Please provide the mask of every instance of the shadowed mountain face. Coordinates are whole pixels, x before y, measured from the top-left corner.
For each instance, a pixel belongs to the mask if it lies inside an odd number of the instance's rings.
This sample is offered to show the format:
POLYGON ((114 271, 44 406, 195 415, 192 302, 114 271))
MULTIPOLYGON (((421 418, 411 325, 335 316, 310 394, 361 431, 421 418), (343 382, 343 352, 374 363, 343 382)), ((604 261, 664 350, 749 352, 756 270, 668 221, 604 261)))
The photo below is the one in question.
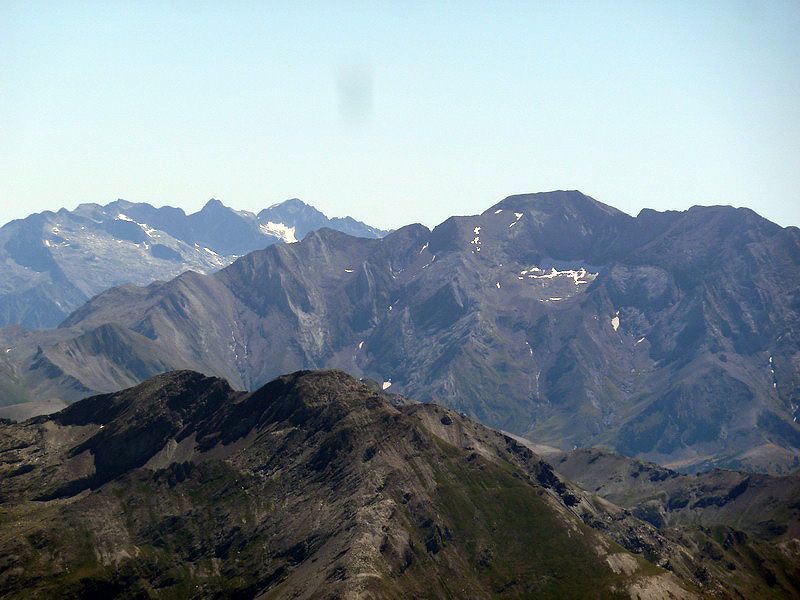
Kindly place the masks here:
POLYGON ((187 215, 183 210, 170 207, 156 208, 148 204, 119 200, 106 205, 84 204, 72 211, 45 212, 12 222, 0 228, 0 326, 18 324, 33 328, 56 326, 72 311, 94 295, 111 287, 127 283, 142 285, 158 280, 170 279, 187 270, 209 273, 229 264, 237 257, 280 241, 292 242, 321 227, 340 229, 354 236, 379 237, 387 233, 347 217, 330 219, 315 209, 295 199, 275 205, 257 215, 227 208, 218 200, 210 200, 200 212, 187 215))
POLYGON ((59 330, 36 333, 5 331, 0 337, 18 379, 36 398, 72 401, 92 393, 120 389, 166 369, 189 368, 228 379, 237 387, 255 389, 278 374, 302 368, 336 367, 377 380, 392 391, 447 405, 489 424, 561 448, 604 444, 622 452, 688 470, 719 465, 778 473, 797 468, 800 443, 800 285, 800 231, 772 224, 747 209, 696 207, 684 212, 644 211, 635 219, 575 191, 509 197, 478 216, 452 217, 431 231, 420 225, 407 226, 381 239, 357 239, 325 228, 308 234, 301 243, 275 246, 249 254, 212 276, 187 273, 167 283, 111 289, 73 313, 59 330))
POLYGON ((800 537, 800 475, 773 476, 716 469, 692 476, 678 473, 651 463, 647 463, 595 448, 564 452, 547 453, 546 458, 563 474, 584 488, 632 511, 635 515, 661 529, 697 524, 717 530, 732 527, 757 539, 795 539, 800 537))
POLYGON ((663 531, 561 478, 548 463, 512 439, 435 405, 411 403, 338 372, 302 372, 280 377, 253 393, 234 392, 224 381, 185 371, 161 375, 129 390, 85 399, 56 414, 19 424, 0 423, 0 591, 7 598, 207 597, 212 598, 420 598, 471 597, 692 598, 700 595, 721 598, 768 596, 796 593, 790 576, 798 550, 781 536, 739 540, 735 547, 720 546, 718 558, 703 556, 699 551, 714 540, 702 530, 686 525, 663 531))

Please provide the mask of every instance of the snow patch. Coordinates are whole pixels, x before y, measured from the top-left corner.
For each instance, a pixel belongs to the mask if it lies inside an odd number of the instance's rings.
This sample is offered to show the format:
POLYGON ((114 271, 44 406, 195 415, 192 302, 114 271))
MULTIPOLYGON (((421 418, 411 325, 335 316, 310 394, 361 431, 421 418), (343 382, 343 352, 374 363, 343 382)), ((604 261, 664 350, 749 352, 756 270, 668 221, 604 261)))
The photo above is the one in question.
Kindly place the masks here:
POLYGON ((364 341, 360 341, 358 345, 358 348, 359 350, 363 348, 364 344, 364 341))
POLYGON ((523 213, 517 213, 515 212, 514 214, 516 218, 514 222, 511 223, 508 227, 510 228, 517 224, 522 217, 523 215, 523 213))
POLYGON ((259 228, 263 234, 277 237, 288 243, 293 243, 298 241, 295 235, 295 227, 290 227, 282 223, 276 223, 269 221, 266 223, 260 223, 259 228))
POLYGON ((635 345, 637 345, 644 341, 647 338, 643 337, 641 338, 635 342, 635 345))
POLYGON ((504 211, 502 210, 504 209, 499 209, 495 211, 494 210, 494 214, 499 214, 504 211))
POLYGON ((153 228, 146 224, 139 224, 140 226, 148 236, 152 238, 156 238, 161 237, 157 230, 153 228))
POLYGON ((126 215, 122 213, 119 213, 115 219, 118 220, 124 221, 135 222, 135 221, 126 215))
POLYGON ((436 255, 433 255, 430 262, 429 262, 421 268, 424 269, 431 265, 435 260, 436 259, 436 255))
POLYGON ((382 384, 382 388, 383 390, 387 390, 392 384, 391 380, 387 381, 384 381, 382 384))
POLYGON ((477 225, 473 230, 475 237, 471 240, 470 244, 476 246, 475 251, 480 251, 480 246, 481 242, 480 237, 480 233, 481 227, 477 225))
POLYGON ((428 247, 428 242, 426 242, 422 247, 420 251, 419 252, 420 254, 425 251, 428 247))
POLYGON ((500 282, 496 282, 496 286, 498 290, 499 288, 500 290, 501 286, 500 282))
POLYGON ((561 271, 552 266, 550 272, 546 272, 542 269, 536 266, 520 271, 520 275, 533 279, 553 279, 563 277, 568 278, 572 278, 576 286, 581 285, 589 284, 597 277, 598 273, 590 273, 583 267, 577 270, 572 269, 561 271))
POLYGON ((615 315, 611 320, 611 324, 615 332, 617 331, 620 325, 620 320, 618 314, 618 310, 615 315))
POLYGON ((347 269, 347 268, 343 270, 347 273, 352 273, 355 271, 352 269, 347 269))
POLYGON ((45 246, 48 247, 52 247, 52 243, 49 240, 45 239, 44 242, 45 246))

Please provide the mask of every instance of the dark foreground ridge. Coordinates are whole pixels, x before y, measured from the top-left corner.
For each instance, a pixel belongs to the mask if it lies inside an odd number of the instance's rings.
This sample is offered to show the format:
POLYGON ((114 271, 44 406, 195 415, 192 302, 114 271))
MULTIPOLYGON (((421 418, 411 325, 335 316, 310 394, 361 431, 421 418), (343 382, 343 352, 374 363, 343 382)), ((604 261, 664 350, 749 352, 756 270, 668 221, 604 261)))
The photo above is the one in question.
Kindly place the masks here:
POLYGON ((773 597, 797 595, 798 544, 786 531, 763 538, 721 523, 712 528, 681 525, 661 529, 569 482, 532 451, 512 439, 436 405, 409 403, 338 371, 299 372, 277 378, 253 393, 234 391, 225 381, 186 370, 159 375, 131 389, 85 399, 52 416, 0 425, 0 596, 7 598, 495 598, 639 598, 741 597, 773 597))

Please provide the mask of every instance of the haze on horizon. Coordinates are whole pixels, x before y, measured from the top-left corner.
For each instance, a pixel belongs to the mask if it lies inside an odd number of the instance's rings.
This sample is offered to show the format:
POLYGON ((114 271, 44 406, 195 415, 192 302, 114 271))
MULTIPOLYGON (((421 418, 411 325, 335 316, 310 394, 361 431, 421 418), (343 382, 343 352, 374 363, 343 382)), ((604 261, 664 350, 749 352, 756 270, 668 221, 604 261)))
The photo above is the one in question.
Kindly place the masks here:
POLYGON ((267 6, 257 3, 8 2, 0 4, 0 224, 34 212, 122 198, 196 211, 212 196, 235 208, 255 211, 296 196, 332 216, 349 215, 380 227, 395 228, 414 221, 434 226, 449 215, 477 213, 509 194, 575 188, 634 216, 641 208, 684 209, 697 203, 747 206, 780 225, 800 225, 800 6, 795 2, 541 4, 530 6, 414 2, 406 5, 348 3, 267 6))

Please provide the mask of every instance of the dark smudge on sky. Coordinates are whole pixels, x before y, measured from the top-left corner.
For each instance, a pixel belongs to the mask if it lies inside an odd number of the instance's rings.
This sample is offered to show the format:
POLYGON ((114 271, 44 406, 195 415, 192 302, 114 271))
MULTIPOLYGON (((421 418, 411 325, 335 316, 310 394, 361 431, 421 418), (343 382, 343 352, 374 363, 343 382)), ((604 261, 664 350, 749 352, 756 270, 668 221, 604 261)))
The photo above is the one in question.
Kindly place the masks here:
POLYGON ((373 98, 373 69, 366 61, 352 60, 341 64, 337 74, 337 99, 340 118, 348 125, 358 126, 366 124, 369 120, 372 112, 373 98))

